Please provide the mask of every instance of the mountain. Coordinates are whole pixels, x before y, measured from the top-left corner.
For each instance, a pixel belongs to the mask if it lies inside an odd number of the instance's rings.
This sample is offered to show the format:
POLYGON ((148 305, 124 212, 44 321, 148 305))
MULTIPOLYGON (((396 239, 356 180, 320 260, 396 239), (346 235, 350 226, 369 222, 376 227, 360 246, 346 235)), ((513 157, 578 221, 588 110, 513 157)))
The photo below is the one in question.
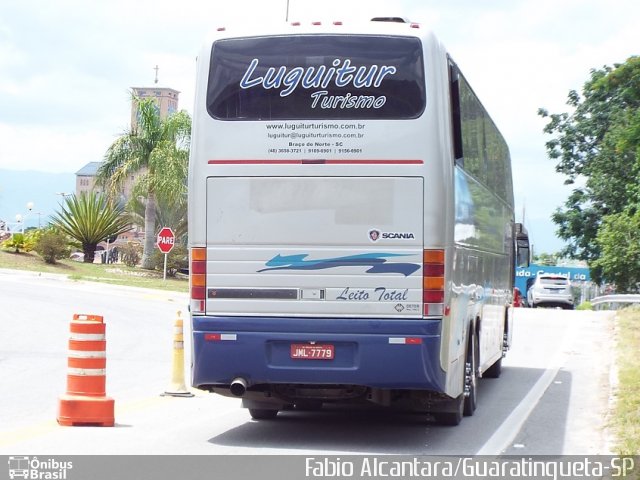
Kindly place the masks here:
POLYGON ((0 219, 10 224, 15 224, 17 214, 23 215, 25 228, 47 224, 51 215, 58 210, 63 197, 57 193, 75 193, 76 185, 76 178, 74 173, 51 173, 36 171, 24 171, 0 169, 0 219), (33 208, 30 213, 26 207, 29 202, 33 202, 33 208))

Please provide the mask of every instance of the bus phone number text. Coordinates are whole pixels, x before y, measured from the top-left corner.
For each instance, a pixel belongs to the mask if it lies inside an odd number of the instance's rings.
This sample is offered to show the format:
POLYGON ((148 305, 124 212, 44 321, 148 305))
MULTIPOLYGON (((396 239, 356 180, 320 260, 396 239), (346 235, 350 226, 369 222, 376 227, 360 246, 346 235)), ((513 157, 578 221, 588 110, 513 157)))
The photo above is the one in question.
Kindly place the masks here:
POLYGON ((363 149, 359 148, 272 148, 267 150, 271 154, 356 154, 363 153, 363 149))

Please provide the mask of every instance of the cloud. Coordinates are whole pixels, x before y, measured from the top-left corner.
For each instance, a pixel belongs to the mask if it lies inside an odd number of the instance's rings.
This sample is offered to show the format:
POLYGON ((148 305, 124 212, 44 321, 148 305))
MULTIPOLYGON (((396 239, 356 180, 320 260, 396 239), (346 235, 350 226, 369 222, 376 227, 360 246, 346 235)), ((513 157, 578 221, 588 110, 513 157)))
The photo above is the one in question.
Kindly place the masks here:
POLYGON ((11 126, 0 123, 0 168, 19 170, 37 170, 45 172, 65 172, 74 173, 88 162, 103 159, 106 148, 116 137, 91 129, 76 129, 58 128, 50 126, 17 125, 11 126))

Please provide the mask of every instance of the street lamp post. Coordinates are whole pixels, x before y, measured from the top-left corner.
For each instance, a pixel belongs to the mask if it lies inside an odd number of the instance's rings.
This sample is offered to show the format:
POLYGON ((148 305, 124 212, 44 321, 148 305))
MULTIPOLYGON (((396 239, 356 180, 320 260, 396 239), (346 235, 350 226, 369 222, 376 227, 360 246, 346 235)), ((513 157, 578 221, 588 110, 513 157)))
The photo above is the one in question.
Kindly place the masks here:
POLYGON ((15 217, 16 222, 19 227, 21 235, 22 234, 24 233, 24 227, 23 216, 20 214, 16 214, 15 217))
POLYGON ((25 217, 31 214, 36 215, 38 215, 38 229, 42 228, 41 227, 41 213, 39 212, 33 212, 34 204, 34 203, 30 201, 26 205, 28 212, 26 216, 25 217))
POLYGON ((38 229, 42 228, 41 227, 41 217, 42 213, 40 212, 33 212, 34 215, 38 215, 38 229))
POLYGON ((41 218, 42 212, 32 212, 35 205, 33 201, 29 201, 26 205, 27 212, 24 215, 20 214, 16 214, 15 218, 17 223, 20 227, 20 233, 24 234, 25 226, 28 216, 32 214, 38 215, 38 228, 41 228, 41 218))
POLYGON ((57 192, 54 194, 61 196, 63 200, 67 197, 74 195, 72 193, 62 192, 57 192))

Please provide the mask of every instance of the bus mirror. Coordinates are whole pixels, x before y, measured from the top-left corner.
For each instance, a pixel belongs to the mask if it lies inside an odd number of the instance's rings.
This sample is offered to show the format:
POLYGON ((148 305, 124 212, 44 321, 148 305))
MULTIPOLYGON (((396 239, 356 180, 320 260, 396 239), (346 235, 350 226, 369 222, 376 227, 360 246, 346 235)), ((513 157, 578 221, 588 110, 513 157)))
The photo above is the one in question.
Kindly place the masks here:
POLYGON ((528 267, 530 264, 530 251, 528 243, 522 247, 520 244, 518 241, 517 254, 517 267, 528 267))

